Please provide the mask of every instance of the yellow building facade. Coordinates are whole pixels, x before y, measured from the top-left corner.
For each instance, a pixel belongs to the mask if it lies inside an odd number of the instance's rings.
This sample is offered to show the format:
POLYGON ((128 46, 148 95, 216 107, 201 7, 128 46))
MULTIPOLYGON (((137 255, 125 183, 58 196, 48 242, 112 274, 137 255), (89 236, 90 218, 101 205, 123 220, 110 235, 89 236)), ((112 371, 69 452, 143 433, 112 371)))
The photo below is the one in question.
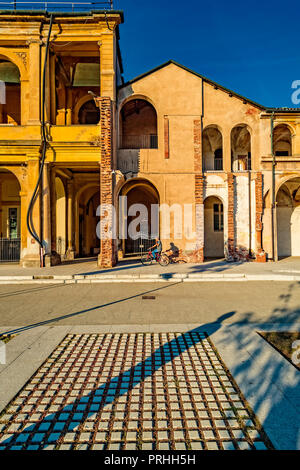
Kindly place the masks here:
POLYGON ((109 102, 112 117, 116 106, 116 91, 121 72, 121 64, 118 43, 118 26, 123 21, 121 12, 108 12, 56 15, 51 26, 49 46, 44 80, 44 66, 51 18, 49 14, 18 12, 14 14, 0 13, 0 78, 3 90, 0 108, 0 185, 2 261, 9 261, 16 256, 15 244, 9 240, 20 239, 19 255, 22 266, 40 266, 41 246, 28 230, 27 221, 30 202, 40 172, 42 155, 42 111, 43 83, 45 83, 44 118, 47 146, 42 178, 29 218, 33 231, 42 242, 46 263, 53 263, 58 258, 50 255, 56 251, 63 259, 73 259, 76 255, 99 254, 100 242, 96 237, 95 224, 96 218, 94 214, 100 199, 101 141, 104 137, 100 120, 100 109, 102 105, 102 97, 109 102), (17 231, 13 228, 17 218, 17 231))
MULTIPOLYGON (((109 267, 126 255, 136 254, 151 245, 155 235, 151 228, 153 224, 166 249, 172 241, 192 262, 202 262, 204 258, 253 259, 264 261, 285 256, 300 256, 300 109, 268 109, 172 61, 165 64, 127 83, 122 82, 122 62, 118 42, 119 26, 123 20, 122 12, 112 10, 107 12, 50 14, 37 12, 0 13, 0 262, 19 261, 21 266, 55 265, 59 262, 85 256, 98 256, 98 266, 109 267), (116 208, 116 236, 112 239, 96 233, 100 218, 99 208, 111 204, 116 208), (147 208, 148 218, 137 238, 128 236, 127 229, 138 215, 132 208, 139 204, 147 208)), ((110 214, 104 230, 110 231, 113 221, 110 214)))

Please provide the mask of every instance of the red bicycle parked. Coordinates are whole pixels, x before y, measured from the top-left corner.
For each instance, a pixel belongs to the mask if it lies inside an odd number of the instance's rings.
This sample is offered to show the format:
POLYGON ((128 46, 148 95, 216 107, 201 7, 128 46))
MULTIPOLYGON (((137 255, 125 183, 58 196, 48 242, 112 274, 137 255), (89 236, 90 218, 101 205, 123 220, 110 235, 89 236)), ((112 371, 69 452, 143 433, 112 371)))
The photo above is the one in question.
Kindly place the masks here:
POLYGON ((168 255, 164 252, 160 253, 155 253, 155 255, 154 256, 151 250, 149 250, 148 253, 141 256, 141 263, 146 266, 146 265, 150 265, 157 262, 162 266, 166 266, 170 263, 170 259, 168 255))

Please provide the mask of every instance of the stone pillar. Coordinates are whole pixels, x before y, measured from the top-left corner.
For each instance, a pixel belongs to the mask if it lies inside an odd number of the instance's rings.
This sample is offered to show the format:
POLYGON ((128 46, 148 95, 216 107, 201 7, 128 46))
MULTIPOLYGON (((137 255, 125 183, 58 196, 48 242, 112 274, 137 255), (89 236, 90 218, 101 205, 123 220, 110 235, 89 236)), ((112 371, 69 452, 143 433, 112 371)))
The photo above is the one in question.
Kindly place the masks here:
POLYGON ((235 208, 234 199, 234 176, 232 173, 228 173, 227 177, 228 193, 228 225, 227 244, 228 256, 228 260, 232 260, 235 255, 235 219, 234 214, 235 208))
POLYGON ((101 207, 100 224, 100 253, 98 259, 98 266, 105 268, 113 267, 116 263, 117 253, 115 228, 115 220, 113 212, 113 188, 112 165, 112 103, 110 97, 102 97, 97 100, 100 108, 100 139, 101 151, 100 174, 100 203, 101 207))
POLYGON ((112 101, 116 101, 116 87, 115 64, 115 47, 114 32, 108 30, 101 33, 101 39, 98 43, 100 51, 100 96, 105 97, 110 97, 112 101))
POLYGON ((72 111, 73 103, 72 90, 71 88, 67 88, 67 100, 66 119, 66 125, 71 125, 72 123, 72 111))
POLYGON ((50 209, 51 215, 51 252, 56 252, 57 249, 56 244, 56 184, 55 186, 56 171, 54 166, 52 166, 50 172, 50 201, 51 211, 50 209))
POLYGON ((56 101, 56 88, 55 73, 56 59, 54 55, 50 55, 49 59, 50 63, 50 91, 51 111, 51 123, 55 125, 56 123, 56 106, 57 108, 56 101))
POLYGON ((51 222, 50 199, 50 172, 49 163, 45 162, 44 166, 43 177, 43 191, 42 195, 43 199, 43 211, 42 215, 43 227, 43 243, 45 251, 45 255, 51 254, 51 222))
POLYGON ((255 189, 256 211, 256 262, 266 262, 266 254, 262 248, 262 230, 263 226, 262 224, 263 204, 263 180, 262 173, 258 172, 256 176, 255 183, 255 189))
POLYGON ((225 129, 223 135, 223 170, 227 173, 231 173, 232 170, 231 165, 232 167, 231 156, 231 133, 229 129, 225 129))
POLYGON ((204 262, 204 178, 202 170, 202 125, 201 120, 194 120, 194 160, 195 182, 195 205, 196 209, 195 213, 196 217, 196 248, 192 258, 194 262, 204 262))
MULTIPOLYGON (((21 260, 21 265, 24 267, 40 267, 40 247, 39 243, 35 240, 29 232, 26 225, 26 233, 27 243, 26 249, 23 250, 24 255, 21 260)), ((27 164, 27 186, 28 190, 27 195, 27 202, 25 211, 22 213, 26 212, 25 217, 25 222, 26 220, 27 212, 32 195, 38 179, 39 171, 39 159, 36 155, 32 156, 29 154, 27 164)), ((38 191, 37 196, 33 204, 31 215, 31 225, 35 233, 40 237, 41 230, 40 229, 40 191, 38 191)))
POLYGON ((67 239, 67 249, 66 258, 72 261, 75 257, 75 249, 74 245, 75 231, 75 227, 74 220, 75 222, 74 211, 74 183, 72 179, 67 181, 67 218, 68 222, 67 226, 68 230, 67 239))
MULTIPOLYGON (((46 70, 45 91, 45 122, 50 124, 51 120, 51 111, 50 90, 50 56, 48 56, 46 70)), ((46 53, 46 40, 43 44, 41 54, 42 65, 41 70, 41 95, 42 97, 43 77, 43 70, 45 61, 46 53)), ((41 101, 41 114, 42 112, 42 107, 43 103, 41 101)))
POLYGON ((1 214, 3 214, 2 199, 2 183, 0 179, 0 238, 4 237, 3 236, 3 227, 2 223, 3 225, 2 219, 3 215, 1 214))
POLYGON ((29 118, 27 124, 36 125, 40 125, 40 75, 41 71, 40 66, 40 51, 41 41, 38 39, 32 39, 27 41, 29 48, 29 108, 29 118))

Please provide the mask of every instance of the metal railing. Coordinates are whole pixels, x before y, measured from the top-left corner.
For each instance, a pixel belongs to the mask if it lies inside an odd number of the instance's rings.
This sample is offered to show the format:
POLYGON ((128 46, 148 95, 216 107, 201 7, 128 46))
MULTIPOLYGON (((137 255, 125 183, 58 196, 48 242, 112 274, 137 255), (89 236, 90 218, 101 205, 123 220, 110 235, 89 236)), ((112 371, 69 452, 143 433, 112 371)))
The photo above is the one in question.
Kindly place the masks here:
POLYGON ((158 147, 158 136, 155 134, 151 134, 149 135, 123 135, 121 141, 121 148, 124 149, 157 149, 158 147))
POLYGON ((5 262, 5 263, 10 262, 15 262, 20 260, 20 238, 9 239, 7 238, 0 238, 0 263, 5 262))
POLYGON ((135 240, 128 238, 126 241, 126 253, 129 254, 140 254, 140 255, 148 252, 150 248, 150 247, 154 246, 155 242, 155 239, 150 238, 146 237, 139 237, 139 238, 135 240))
POLYGON ((28 10, 33 11, 35 10, 53 12, 86 12, 94 10, 109 10, 113 9, 113 0, 109 0, 101 2, 95 2, 65 1, 67 2, 51 1, 47 2, 47 1, 40 2, 36 1, 31 2, 27 1, 17 1, 5 2, 0 2, 0 10, 28 10))
POLYGON ((214 161, 214 170, 218 171, 223 170, 223 158, 215 158, 214 161))

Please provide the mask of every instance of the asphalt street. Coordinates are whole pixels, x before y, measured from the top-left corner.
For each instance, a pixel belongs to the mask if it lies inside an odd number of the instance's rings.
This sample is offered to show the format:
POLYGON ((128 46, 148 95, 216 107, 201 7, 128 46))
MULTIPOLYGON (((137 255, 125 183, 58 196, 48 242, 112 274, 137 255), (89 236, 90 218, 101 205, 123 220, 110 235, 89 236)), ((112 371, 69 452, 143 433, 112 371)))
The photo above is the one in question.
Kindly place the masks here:
POLYGON ((0 285, 0 325, 5 326, 27 325, 42 322, 52 322, 56 325, 117 325, 194 323, 217 322, 219 317, 228 314, 225 323, 247 322, 260 323, 292 323, 298 321, 300 310, 300 282, 256 282, 247 282, 160 283, 132 283, 65 285, 0 285))

